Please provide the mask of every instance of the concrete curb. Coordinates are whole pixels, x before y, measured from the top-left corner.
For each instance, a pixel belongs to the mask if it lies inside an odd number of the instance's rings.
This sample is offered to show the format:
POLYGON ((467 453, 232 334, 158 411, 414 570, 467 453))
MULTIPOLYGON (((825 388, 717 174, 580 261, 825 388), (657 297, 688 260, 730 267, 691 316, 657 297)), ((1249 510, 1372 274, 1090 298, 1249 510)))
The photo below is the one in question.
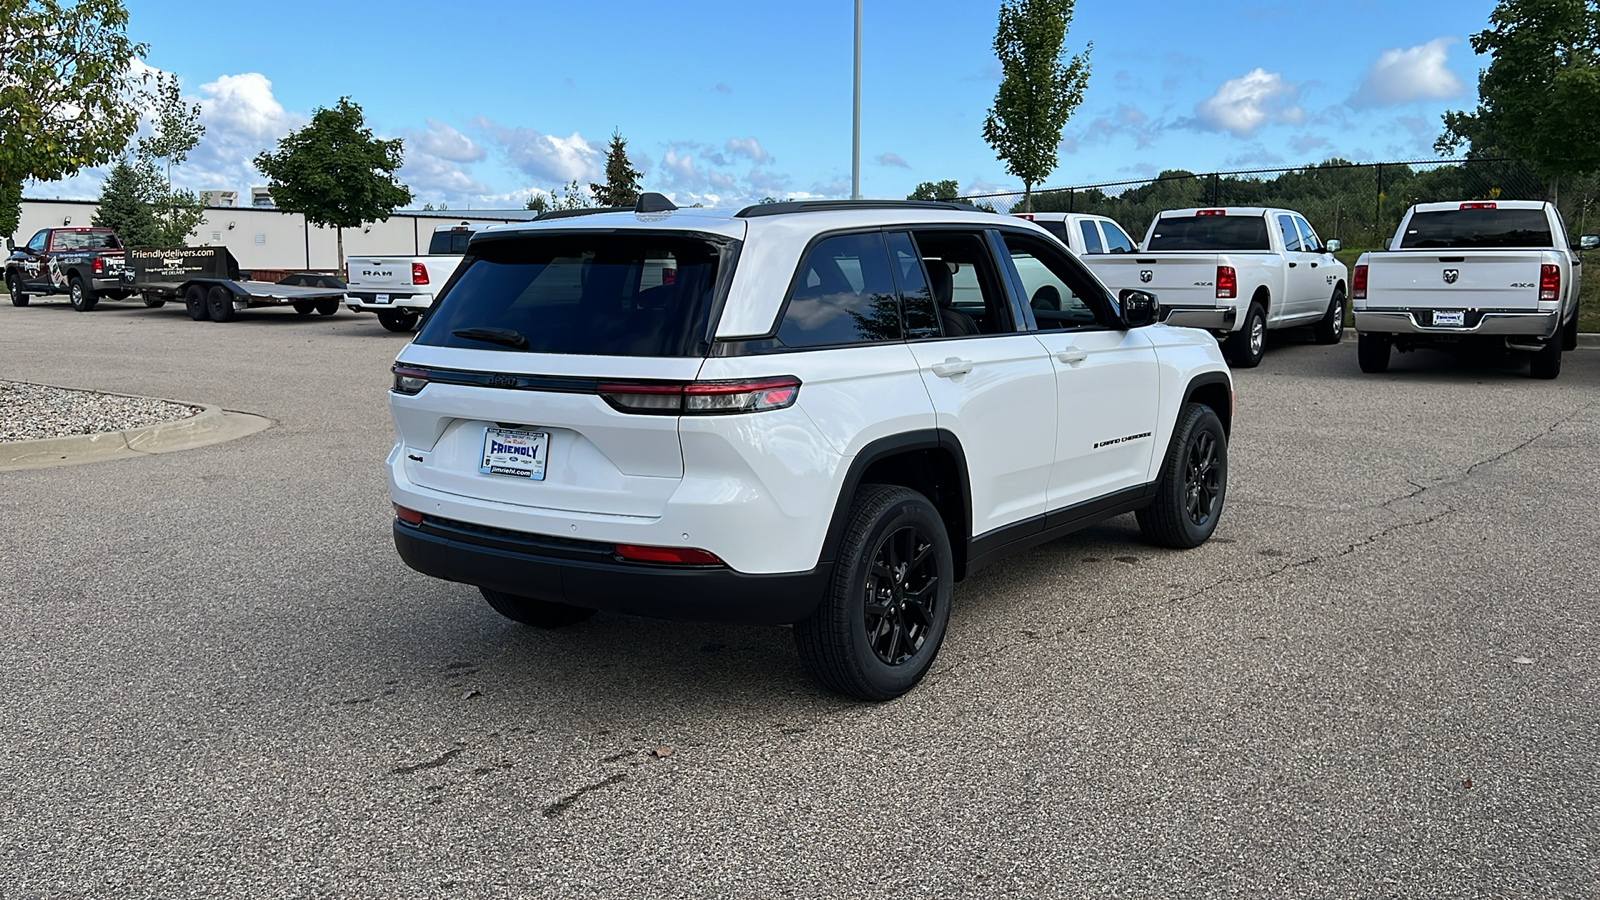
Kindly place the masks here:
POLYGON ((131 458, 180 451, 222 442, 262 431, 274 424, 270 419, 249 414, 225 411, 215 406, 177 401, 167 401, 186 406, 202 406, 202 412, 190 417, 127 430, 13 442, 0 442, 0 471, 40 468, 131 458))

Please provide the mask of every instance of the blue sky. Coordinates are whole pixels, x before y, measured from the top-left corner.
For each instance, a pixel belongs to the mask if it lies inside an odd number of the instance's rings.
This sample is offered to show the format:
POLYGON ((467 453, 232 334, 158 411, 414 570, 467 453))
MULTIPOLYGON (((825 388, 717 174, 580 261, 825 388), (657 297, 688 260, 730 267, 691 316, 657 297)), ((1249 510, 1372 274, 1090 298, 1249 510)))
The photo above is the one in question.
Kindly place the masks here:
MULTIPOLYGON (((173 180, 194 188, 244 189, 264 182, 249 160, 343 94, 361 104, 377 133, 406 139, 404 178, 422 201, 477 208, 521 206, 530 192, 598 179, 605 141, 619 128, 646 186, 685 202, 732 205, 764 197, 847 197, 850 187, 852 0, 792 2, 478 0, 472 3, 127 0, 132 38, 150 44, 147 65, 178 75, 185 96, 202 104, 207 136, 173 180)), ((1088 94, 1066 129, 1052 186, 1121 181, 1172 168, 1207 171, 1306 164, 1334 156, 1363 160, 1430 158, 1442 110, 1472 107, 1480 67, 1466 39, 1486 27, 1493 0, 1302 0, 1298 2, 1196 2, 1079 0, 1067 46, 1075 52, 1094 41, 1088 94)), ((956 179, 968 193, 1021 188, 982 140, 981 124, 1000 78, 992 44, 998 1, 864 0, 862 193, 874 197, 902 197, 922 180, 956 179)), ((92 169, 64 183, 29 186, 28 197, 95 197, 102 172, 92 169)))

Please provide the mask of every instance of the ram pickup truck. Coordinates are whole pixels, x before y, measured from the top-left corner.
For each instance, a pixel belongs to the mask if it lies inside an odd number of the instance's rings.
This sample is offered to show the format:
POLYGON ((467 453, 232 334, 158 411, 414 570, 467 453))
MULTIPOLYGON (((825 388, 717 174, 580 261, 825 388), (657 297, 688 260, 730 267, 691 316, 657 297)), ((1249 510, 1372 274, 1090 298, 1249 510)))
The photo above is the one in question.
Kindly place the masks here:
POLYGON ((1034 222, 1059 239, 1080 257, 1102 254, 1132 253, 1137 245, 1116 221, 1108 217, 1082 213, 1042 213, 1015 213, 1016 217, 1034 222))
POLYGON ((1246 369, 1260 364, 1267 330, 1313 325, 1320 343, 1337 343, 1343 334, 1348 268, 1334 257, 1339 241, 1323 242, 1302 215, 1291 210, 1255 207, 1171 209, 1157 214, 1136 253, 1089 256, 1083 260, 1108 287, 1154 292, 1160 300, 1163 323, 1208 329, 1222 341, 1231 365, 1246 369))
POLYGON ((1576 348, 1577 315, 1582 272, 1579 243, 1571 243, 1560 214, 1551 203, 1540 201, 1466 201, 1418 204, 1408 211, 1386 251, 1364 253, 1358 260, 1351 284, 1360 369, 1368 373, 1386 372, 1392 349, 1404 350, 1477 343, 1532 353, 1531 375, 1549 380, 1559 376, 1562 351, 1576 348))
POLYGON ((15 248, 6 259, 4 276, 12 304, 19 307, 28 305, 32 296, 66 294, 76 310, 92 311, 102 296, 119 300, 127 293, 122 289, 121 279, 124 263, 124 247, 112 229, 84 227, 41 228, 24 246, 15 248))
POLYGON ((385 329, 395 332, 408 332, 415 328, 423 312, 432 306, 436 293, 454 273, 462 261, 471 236, 486 225, 463 223, 436 227, 425 256, 404 256, 352 257, 347 260, 347 281, 346 306, 352 311, 373 310, 385 329))

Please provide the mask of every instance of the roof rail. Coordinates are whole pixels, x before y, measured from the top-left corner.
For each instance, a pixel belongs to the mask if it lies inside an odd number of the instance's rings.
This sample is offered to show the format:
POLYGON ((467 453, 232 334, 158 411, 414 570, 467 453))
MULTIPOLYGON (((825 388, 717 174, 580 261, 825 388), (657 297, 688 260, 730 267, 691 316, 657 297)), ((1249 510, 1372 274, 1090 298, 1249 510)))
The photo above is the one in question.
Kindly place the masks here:
POLYGON ((747 218, 805 212, 884 209, 934 209, 956 211, 979 211, 973 206, 954 202, 919 200, 822 200, 818 201, 784 201, 747 206, 736 213, 736 217, 747 218))
POLYGON ((556 210, 541 213, 531 221, 542 221, 546 220, 615 212, 629 212, 633 211, 631 207, 593 207, 587 208, 556 210))

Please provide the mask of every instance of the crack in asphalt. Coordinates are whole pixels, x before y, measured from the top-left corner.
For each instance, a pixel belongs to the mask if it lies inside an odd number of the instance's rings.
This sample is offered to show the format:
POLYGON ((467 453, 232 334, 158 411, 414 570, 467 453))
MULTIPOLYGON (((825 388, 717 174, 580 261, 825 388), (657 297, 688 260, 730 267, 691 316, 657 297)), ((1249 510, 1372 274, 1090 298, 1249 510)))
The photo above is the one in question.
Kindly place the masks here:
POLYGON ((446 764, 451 760, 466 751, 462 746, 454 749, 447 751, 434 760, 407 766, 399 766, 391 769, 389 774, 402 775, 414 774, 416 772, 440 767, 446 764))
POLYGON ((548 818, 555 818, 561 816, 575 803, 585 795, 621 782, 626 780, 630 777, 625 773, 617 773, 593 784, 587 785, 544 807, 543 814, 548 818))

